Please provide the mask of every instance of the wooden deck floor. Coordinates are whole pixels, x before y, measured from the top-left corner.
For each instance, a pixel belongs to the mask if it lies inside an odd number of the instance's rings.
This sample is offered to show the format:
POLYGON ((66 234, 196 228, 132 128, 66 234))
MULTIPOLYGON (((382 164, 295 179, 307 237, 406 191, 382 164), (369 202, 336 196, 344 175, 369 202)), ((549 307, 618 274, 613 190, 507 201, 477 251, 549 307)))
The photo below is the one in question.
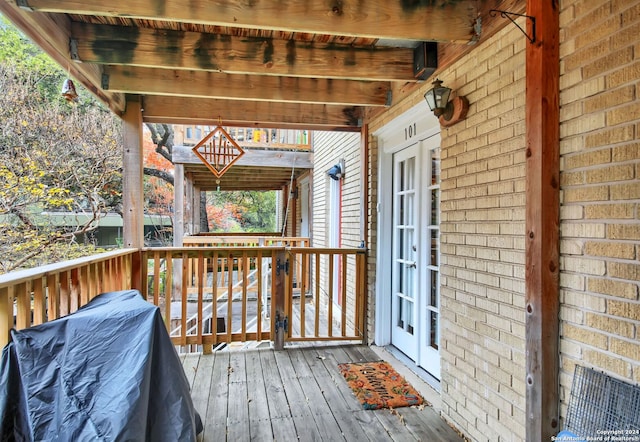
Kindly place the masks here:
POLYGON ((182 355, 184 369, 191 385, 194 404, 202 418, 204 426, 203 441, 344 441, 462 441, 461 437, 430 407, 408 407, 391 410, 363 410, 337 369, 337 364, 344 362, 376 361, 381 359, 369 348, 362 345, 342 345, 307 348, 295 347, 277 352, 267 348, 241 351, 222 351, 207 355, 193 353, 182 355))

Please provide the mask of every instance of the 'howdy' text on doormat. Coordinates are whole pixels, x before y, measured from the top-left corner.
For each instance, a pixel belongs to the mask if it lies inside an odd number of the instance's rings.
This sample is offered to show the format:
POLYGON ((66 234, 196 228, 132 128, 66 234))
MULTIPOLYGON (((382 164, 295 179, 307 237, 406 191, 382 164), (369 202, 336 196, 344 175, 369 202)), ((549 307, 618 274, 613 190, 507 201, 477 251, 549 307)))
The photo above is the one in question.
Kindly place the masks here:
POLYGON ((425 401, 416 390, 386 362, 379 361, 375 362, 355 363, 346 363, 337 365, 340 371, 358 399, 365 409, 394 408, 421 404, 425 401))

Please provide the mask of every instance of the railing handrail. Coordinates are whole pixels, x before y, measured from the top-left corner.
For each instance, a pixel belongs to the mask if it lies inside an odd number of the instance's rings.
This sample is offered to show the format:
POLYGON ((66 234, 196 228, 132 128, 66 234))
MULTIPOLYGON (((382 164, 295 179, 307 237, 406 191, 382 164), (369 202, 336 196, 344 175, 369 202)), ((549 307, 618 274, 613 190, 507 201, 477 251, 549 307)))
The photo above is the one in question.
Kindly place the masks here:
POLYGON ((80 267, 97 263, 117 257, 134 253, 140 250, 135 248, 127 248, 97 254, 51 264, 48 264, 28 269, 14 271, 0 275, 0 288, 7 287, 23 283, 55 273, 59 273, 80 267))

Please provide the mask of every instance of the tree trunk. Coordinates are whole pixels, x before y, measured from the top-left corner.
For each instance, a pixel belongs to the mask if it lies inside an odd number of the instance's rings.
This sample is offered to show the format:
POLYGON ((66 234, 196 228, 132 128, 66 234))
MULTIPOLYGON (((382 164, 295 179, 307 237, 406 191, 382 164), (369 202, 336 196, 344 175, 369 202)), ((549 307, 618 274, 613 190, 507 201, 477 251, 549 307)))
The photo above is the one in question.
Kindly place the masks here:
POLYGON ((206 210, 207 204, 206 192, 201 192, 200 195, 200 232, 209 232, 209 228, 207 212, 206 210))

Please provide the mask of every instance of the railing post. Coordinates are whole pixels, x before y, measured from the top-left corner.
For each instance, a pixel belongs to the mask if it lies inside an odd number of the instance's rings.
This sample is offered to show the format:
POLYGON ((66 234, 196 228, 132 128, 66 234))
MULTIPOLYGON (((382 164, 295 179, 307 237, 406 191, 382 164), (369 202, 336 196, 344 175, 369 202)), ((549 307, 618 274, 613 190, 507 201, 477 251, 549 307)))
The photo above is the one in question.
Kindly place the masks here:
POLYGON ((0 348, 3 348, 9 341, 10 334, 10 329, 13 328, 13 287, 2 287, 0 290, 0 348))
POLYGON ((275 272, 274 283, 272 289, 272 302, 274 302, 275 308, 275 316, 274 320, 275 326, 274 349, 277 350, 284 350, 285 324, 286 324, 285 301, 286 273, 284 268, 286 260, 286 252, 282 250, 277 252, 276 253, 276 262, 271 264, 274 268, 271 270, 275 272))
POLYGON ((146 288, 142 287, 147 284, 145 280, 143 283, 143 278, 146 274, 146 271, 143 271, 143 266, 147 265, 146 258, 143 263, 143 254, 141 249, 139 249, 131 255, 131 275, 130 288, 138 290, 144 295, 146 295, 146 288))

